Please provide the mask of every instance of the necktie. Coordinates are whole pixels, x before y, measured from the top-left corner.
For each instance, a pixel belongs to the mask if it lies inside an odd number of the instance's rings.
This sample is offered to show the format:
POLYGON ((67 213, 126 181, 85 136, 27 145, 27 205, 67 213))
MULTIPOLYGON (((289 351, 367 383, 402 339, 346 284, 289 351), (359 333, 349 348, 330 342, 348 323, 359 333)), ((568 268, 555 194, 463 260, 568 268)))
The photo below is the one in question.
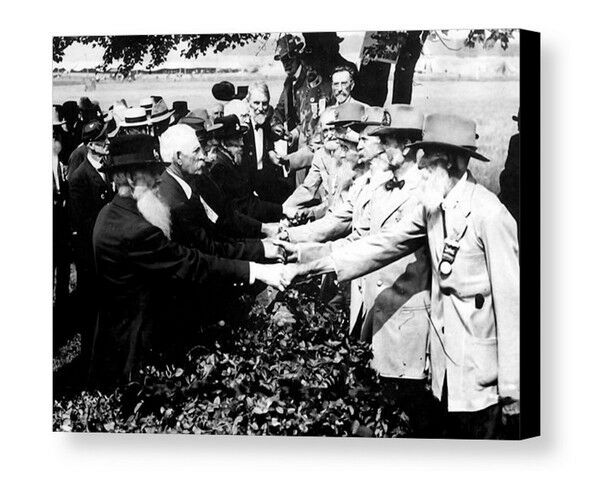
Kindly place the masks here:
POLYGON ((395 188, 401 189, 404 185, 404 180, 397 180, 396 178, 392 178, 392 179, 386 182, 384 186, 387 190, 391 191, 395 188))
POLYGON ((285 82, 286 101, 285 108, 285 117, 289 130, 292 130, 295 126, 296 122, 295 121, 294 105, 293 88, 294 79, 292 76, 288 76, 285 82))

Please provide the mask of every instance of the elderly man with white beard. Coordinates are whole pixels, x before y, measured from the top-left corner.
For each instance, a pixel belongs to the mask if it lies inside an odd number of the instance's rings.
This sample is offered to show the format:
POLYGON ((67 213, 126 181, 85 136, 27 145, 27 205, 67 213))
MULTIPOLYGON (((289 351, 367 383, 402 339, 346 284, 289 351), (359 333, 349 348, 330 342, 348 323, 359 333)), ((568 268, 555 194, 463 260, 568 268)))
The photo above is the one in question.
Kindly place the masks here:
POLYGON ((171 240, 170 210, 158 197, 156 192, 160 174, 167 165, 160 160, 155 139, 147 135, 124 135, 112 140, 109 150, 109 162, 104 169, 112 177, 117 189, 117 196, 100 211, 93 233, 93 246, 100 293, 100 307, 95 334, 89 379, 90 383, 99 387, 108 387, 134 379, 144 364, 175 356, 180 349, 182 325, 173 313, 166 287, 172 282, 202 286, 209 283, 228 281, 237 286, 252 284, 257 280, 266 283, 278 284, 266 278, 270 275, 269 267, 245 261, 224 259, 204 254, 197 250, 178 245, 171 240))
POLYGON ((513 218, 495 195, 478 183, 468 169, 469 159, 488 160, 476 151, 476 123, 460 116, 435 114, 427 116, 422 141, 409 146, 425 151, 419 162, 424 182, 420 195, 422 202, 396 225, 342 247, 329 256, 307 264, 283 268, 284 277, 279 287, 286 287, 294 278, 336 271, 339 280, 347 280, 367 274, 417 250, 424 238, 428 240, 432 272, 430 324, 430 363, 432 378, 432 390, 443 411, 443 429, 447 438, 498 438, 500 430, 501 417, 518 419, 519 411, 519 267, 517 229, 513 218))

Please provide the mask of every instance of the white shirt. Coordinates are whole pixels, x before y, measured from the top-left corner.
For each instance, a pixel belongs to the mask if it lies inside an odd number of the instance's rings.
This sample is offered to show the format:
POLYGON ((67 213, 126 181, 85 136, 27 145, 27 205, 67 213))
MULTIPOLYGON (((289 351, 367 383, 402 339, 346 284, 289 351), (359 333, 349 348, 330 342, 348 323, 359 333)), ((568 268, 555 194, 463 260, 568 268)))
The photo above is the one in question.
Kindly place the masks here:
POLYGON ((257 170, 261 170, 263 166, 262 162, 264 141, 264 135, 262 125, 256 128, 254 123, 252 123, 254 130, 254 137, 256 154, 257 166, 257 170))
MULTIPOLYGON (((167 170, 167 173, 175 179, 181 187, 185 193, 188 200, 192 197, 192 189, 189 184, 182 179, 176 175, 170 170, 167 170)), ((203 198, 199 194, 199 198, 203 206, 208 217, 212 223, 216 223, 218 218, 217 213, 207 204, 203 198)))

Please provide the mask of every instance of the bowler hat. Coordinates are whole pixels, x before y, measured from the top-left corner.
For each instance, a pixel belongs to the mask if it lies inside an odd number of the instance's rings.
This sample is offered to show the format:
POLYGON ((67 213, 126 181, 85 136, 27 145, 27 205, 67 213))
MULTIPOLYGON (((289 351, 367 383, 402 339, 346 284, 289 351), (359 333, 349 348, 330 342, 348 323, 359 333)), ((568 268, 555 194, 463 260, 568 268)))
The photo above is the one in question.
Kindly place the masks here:
POLYGON ((293 35, 288 33, 278 38, 275 51, 274 60, 280 60, 284 57, 291 57, 302 52, 304 44, 299 37, 293 35))
POLYGON ((376 136, 394 134, 408 134, 413 135, 420 140, 424 123, 424 116, 422 112, 411 106, 406 104, 392 104, 386 108, 386 116, 381 126, 375 129, 370 133, 376 136))
POLYGON ((365 114, 365 109, 364 105, 357 103, 349 102, 335 107, 335 120, 327 123, 329 125, 342 126, 351 125, 354 123, 360 123, 365 114))
POLYGON ((431 114, 426 117, 423 130, 422 141, 409 144, 408 147, 415 148, 436 147, 459 153, 484 161, 490 161, 486 157, 476 152, 476 124, 473 120, 456 115, 436 114, 431 114))
POLYGON ((169 165, 161 160, 157 142, 153 136, 142 134, 116 136, 110 143, 109 148, 109 155, 106 163, 100 169, 100 171, 109 172, 114 172, 123 169, 127 169, 147 167, 160 170, 169 165))
POLYGON ((86 123, 82 129, 82 140, 85 144, 87 143, 101 140, 107 137, 107 125, 96 119, 86 123))

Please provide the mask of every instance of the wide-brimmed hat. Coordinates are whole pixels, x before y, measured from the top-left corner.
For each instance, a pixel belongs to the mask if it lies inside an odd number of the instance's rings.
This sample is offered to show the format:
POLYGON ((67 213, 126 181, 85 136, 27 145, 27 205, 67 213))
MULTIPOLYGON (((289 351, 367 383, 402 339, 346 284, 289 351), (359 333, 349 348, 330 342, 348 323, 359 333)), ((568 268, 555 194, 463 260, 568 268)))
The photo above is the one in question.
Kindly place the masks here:
POLYGON ((140 101, 139 106, 145 110, 147 114, 150 114, 154 105, 154 100, 149 95, 148 97, 142 98, 140 101))
POLYGON ((171 118, 171 125, 177 124, 180 119, 188 114, 189 110, 187 101, 174 101, 172 105, 173 114, 171 118))
POLYGON ((300 38, 291 34, 286 34, 278 38, 275 51, 274 60, 280 60, 284 57, 291 57, 302 52, 304 44, 300 38))
POLYGON ((349 102, 335 107, 335 120, 327 123, 328 125, 343 126, 351 125, 354 123, 360 123, 365 115, 365 108, 363 104, 349 102))
POLYGON ((245 135, 248 131, 248 127, 241 125, 238 116, 234 114, 217 118, 214 124, 208 127, 206 131, 206 136, 211 138, 222 139, 241 137, 245 135))
MULTIPOLYGON (((386 121, 386 113, 384 108, 373 106, 369 106, 364 109, 364 113, 360 121, 345 125, 358 132, 361 132, 365 128, 369 126, 379 126, 386 121)), ((370 131, 369 135, 376 135, 370 131)))
POLYGON ((162 161, 159 152, 157 142, 154 137, 143 134, 134 134, 132 135, 121 135, 116 137, 110 142, 109 149, 109 154, 106 162, 99 170, 110 174, 111 173, 126 168, 149 167, 160 171, 170 164, 162 161))
POLYGON ((149 117, 145 109, 141 107, 132 107, 124 110, 124 120, 121 124, 121 127, 134 127, 145 126, 151 124, 149 117))
POLYGON ((153 123, 157 123, 166 120, 170 118, 174 112, 173 110, 169 110, 163 98, 154 103, 150 116, 150 121, 153 123))
POLYGON ((490 161, 486 157, 476 152, 476 140, 478 136, 476 132, 476 124, 473 120, 456 115, 436 114, 431 114, 426 117, 423 130, 422 141, 412 143, 406 146, 415 149, 429 147, 436 147, 456 152, 484 161, 490 161))
POLYGON ((107 124, 102 123, 100 120, 92 120, 85 124, 82 129, 82 140, 84 144, 91 142, 103 140, 107 137, 107 124))
POLYGON ((188 114, 184 117, 180 118, 177 124, 184 124, 189 126, 193 128, 198 136, 204 134, 207 128, 208 120, 204 119, 204 118, 188 114))
POLYGON ((424 116, 422 112, 412 106, 405 104, 392 104, 386 108, 386 115, 384 121, 381 126, 372 131, 372 134, 376 136, 393 134, 416 135, 417 139, 421 138, 424 122, 424 116))
POLYGON ((65 124, 65 121, 61 119, 61 105, 57 105, 55 104, 53 105, 52 114, 52 122, 53 126, 60 126, 65 124))

